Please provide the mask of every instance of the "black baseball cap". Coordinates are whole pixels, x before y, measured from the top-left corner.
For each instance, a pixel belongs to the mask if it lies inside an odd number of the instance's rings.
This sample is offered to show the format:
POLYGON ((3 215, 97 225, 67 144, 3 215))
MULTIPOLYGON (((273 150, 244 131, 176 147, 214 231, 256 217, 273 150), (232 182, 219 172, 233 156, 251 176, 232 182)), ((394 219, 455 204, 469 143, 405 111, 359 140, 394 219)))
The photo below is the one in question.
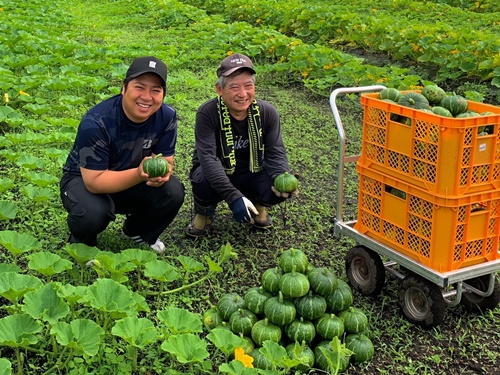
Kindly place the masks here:
POLYGON ((164 87, 166 87, 167 71, 167 66, 162 61, 155 57, 151 56, 147 56, 134 59, 132 63, 128 69, 126 74, 125 81, 127 82, 143 74, 148 73, 154 73, 158 75, 161 79, 164 87))
POLYGON ((217 70, 217 76, 219 77, 224 76, 228 76, 234 72, 240 69, 244 68, 250 70, 252 74, 256 74, 254 69, 253 64, 250 58, 244 55, 240 54, 233 54, 223 59, 217 70))

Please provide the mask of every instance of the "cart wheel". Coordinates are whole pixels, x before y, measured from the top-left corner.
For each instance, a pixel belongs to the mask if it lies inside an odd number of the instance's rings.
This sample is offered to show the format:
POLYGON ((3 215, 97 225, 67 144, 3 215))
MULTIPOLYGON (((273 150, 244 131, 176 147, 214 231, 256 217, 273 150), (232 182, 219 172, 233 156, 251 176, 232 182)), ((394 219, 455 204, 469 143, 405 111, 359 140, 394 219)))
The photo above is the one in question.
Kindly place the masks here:
MULTIPOLYGON (((469 310, 473 312, 482 312, 486 310, 492 310, 496 308, 500 302, 500 285, 497 279, 495 277, 494 282, 494 288, 492 293, 490 296, 484 297, 473 293, 463 292, 461 301, 462 303, 469 310)), ((488 290, 490 275, 485 275, 483 276, 464 281, 468 284, 477 289, 481 291, 486 291, 488 290)))
POLYGON ((445 306, 445 302, 440 289, 438 286, 419 276, 415 275, 408 275, 401 283, 399 293, 399 303, 403 313, 411 323, 421 326, 426 329, 434 327, 440 324, 444 318, 445 306))
POLYGON ((365 296, 376 295, 380 293, 385 283, 385 270, 384 265, 379 255, 375 252, 363 246, 358 246, 350 249, 347 254, 345 263, 347 276, 351 286, 361 294, 365 296))

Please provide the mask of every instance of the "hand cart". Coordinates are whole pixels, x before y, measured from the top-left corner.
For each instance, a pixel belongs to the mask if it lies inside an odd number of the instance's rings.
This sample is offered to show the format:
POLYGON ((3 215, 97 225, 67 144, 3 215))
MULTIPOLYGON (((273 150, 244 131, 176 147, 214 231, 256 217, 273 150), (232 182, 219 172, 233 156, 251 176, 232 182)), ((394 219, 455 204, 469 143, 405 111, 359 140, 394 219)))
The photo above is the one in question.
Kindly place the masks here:
POLYGON ((455 306, 461 303, 473 311, 482 311, 496 308, 500 301, 500 286, 495 273, 500 270, 500 255, 493 260, 445 272, 439 272, 377 240, 355 229, 356 221, 343 221, 344 201, 344 169, 348 163, 356 163, 362 155, 346 156, 346 137, 336 102, 337 97, 341 94, 349 94, 377 92, 386 88, 381 85, 352 88, 338 88, 331 93, 330 103, 340 138, 337 179, 336 215, 334 222, 334 237, 346 236, 358 244, 349 250, 345 259, 347 277, 353 289, 365 296, 374 296, 380 293, 384 285, 386 273, 390 274, 401 280, 398 295, 399 304, 404 315, 412 323, 427 328, 439 325, 443 320, 446 306, 455 306))

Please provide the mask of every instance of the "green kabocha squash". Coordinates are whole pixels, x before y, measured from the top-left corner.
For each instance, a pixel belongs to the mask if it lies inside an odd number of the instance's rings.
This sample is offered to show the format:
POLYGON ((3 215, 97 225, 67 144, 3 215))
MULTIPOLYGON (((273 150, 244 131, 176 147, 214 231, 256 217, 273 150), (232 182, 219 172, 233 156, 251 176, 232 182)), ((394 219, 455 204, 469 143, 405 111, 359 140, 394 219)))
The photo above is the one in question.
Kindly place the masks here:
POLYGON ((261 279, 262 283, 262 287, 267 291, 273 294, 277 294, 279 291, 279 281, 282 275, 283 275, 283 271, 280 268, 276 267, 275 268, 271 268, 266 270, 262 275, 261 279))
POLYGON ((170 168, 169 164, 162 156, 162 154, 158 154, 151 158, 146 160, 143 164, 143 168, 144 172, 148 174, 151 177, 159 177, 163 176, 169 172, 170 168))
POLYGON ((292 298, 296 298, 301 297, 305 295, 309 292, 310 286, 309 279, 305 274, 295 271, 295 265, 291 272, 283 274, 279 281, 279 288, 282 293, 284 297, 292 298))
POLYGON ((216 327, 221 324, 223 320, 221 316, 217 307, 215 306, 214 306, 204 312, 202 318, 203 323, 205 327, 209 330, 210 330, 216 327))
POLYGON ((440 103, 442 99, 446 96, 446 92, 440 87, 436 85, 427 85, 422 88, 421 93, 424 97, 425 96, 431 105, 436 105, 440 103))
POLYGON ((437 115, 445 117, 453 117, 452 113, 447 109, 441 106, 435 106, 433 107, 432 108, 432 112, 437 115))
POLYGON ((227 293, 222 296, 219 300, 217 305, 218 309, 220 315, 224 321, 228 321, 233 313, 239 309, 245 307, 245 303, 243 298, 237 293, 231 292, 232 293, 227 293))
POLYGON ((327 310, 331 312, 336 313, 346 309, 352 305, 353 301, 353 297, 352 290, 346 282, 339 280, 339 284, 338 288, 334 290, 334 292, 327 296, 325 298, 327 305, 327 310))
POLYGON ((295 266, 295 271, 298 272, 303 273, 307 272, 309 263, 307 255, 301 250, 293 248, 283 251, 280 255, 278 259, 278 265, 281 270, 285 273, 292 272, 295 266))
POLYGON ((459 114, 454 117, 459 118, 463 118, 476 117, 480 115, 477 112, 471 111, 468 110, 468 111, 459 114))
POLYGON ((246 308, 256 314, 263 314, 264 310, 264 305, 267 300, 273 296, 270 292, 266 291, 263 287, 253 287, 248 289, 244 296, 244 299, 246 308))
POLYGON ((242 334, 246 336, 250 335, 253 326, 258 320, 257 315, 251 311, 243 308, 239 308, 238 310, 233 313, 230 317, 229 321, 229 325, 232 332, 236 334, 242 334))
POLYGON ((341 311, 337 314, 339 318, 343 320, 346 332, 349 333, 360 333, 365 331, 368 327, 368 319, 364 312, 357 308, 351 306, 345 310, 341 311))
POLYGON ((296 299, 295 303, 297 314, 305 319, 310 320, 314 320, 322 316, 326 312, 327 306, 325 298, 318 294, 314 294, 311 289, 305 296, 296 299))
POLYGON ((309 272, 308 276, 310 283, 311 289, 316 293, 322 296, 330 295, 338 286, 338 280, 333 271, 326 267, 318 267, 309 272))
POLYGON ((466 99, 463 97, 459 95, 452 95, 444 97, 439 105, 449 110, 453 116, 456 116, 467 111, 468 107, 468 103, 466 99))
POLYGON ((290 323, 295 319, 296 315, 296 309, 294 305, 291 301, 284 299, 282 292, 280 290, 278 296, 272 297, 267 300, 264 307, 264 313, 266 317, 271 322, 279 326, 284 326, 290 323))
POLYGON ((370 338, 363 334, 350 334, 346 336, 345 341, 346 348, 352 351, 354 353, 350 356, 355 363, 360 363, 367 362, 371 360, 374 354, 374 346, 370 338))
POLYGON ((402 94, 399 100, 398 99, 398 104, 399 104, 403 106, 415 109, 423 109, 430 108, 429 102, 426 97, 418 93, 414 92, 409 92, 402 94))
POLYGON ((288 338, 293 342, 300 342, 300 343, 304 342, 308 344, 313 341, 316 335, 316 331, 314 323, 310 321, 304 320, 301 316, 299 319, 296 319, 285 327, 285 333, 288 338))
POLYGON ((298 189, 298 180, 294 175, 287 172, 283 172, 285 173, 279 175, 275 177, 274 181, 274 185, 275 189, 282 193, 290 193, 298 189))
POLYGON ((243 349, 245 354, 250 355, 251 353, 255 348, 255 344, 253 340, 249 337, 241 334, 239 335, 244 341, 244 342, 242 346, 243 349))
POLYGON ((319 343, 314 349, 316 367, 328 373, 337 373, 336 369, 340 373, 346 371, 349 365, 350 356, 345 354, 341 351, 334 351, 329 340, 324 340, 319 343), (333 359, 333 363, 339 362, 339 369, 330 368, 329 362, 326 357, 323 353, 323 350, 327 350, 331 355, 333 359))
POLYGON ((335 337, 341 338, 345 331, 345 326, 343 320, 334 314, 330 314, 326 313, 321 316, 315 323, 316 333, 322 338, 327 340, 331 340, 335 337))
POLYGON ((290 359, 295 359, 303 361, 301 364, 296 366, 296 369, 302 373, 306 373, 309 369, 313 367, 315 363, 315 358, 313 350, 308 346, 304 343, 299 344, 298 342, 294 342, 296 343, 291 343, 286 346, 286 350, 287 354, 290 359))
POLYGON ((260 348, 256 348, 251 352, 251 356, 254 360, 252 364, 255 368, 265 370, 272 370, 273 368, 273 363, 269 360, 260 352, 260 348))
POLYGON ((381 90, 379 93, 378 98, 384 100, 390 100, 394 102, 398 102, 399 98, 401 97, 401 93, 398 89, 394 88, 388 88, 381 90))
POLYGON ((279 343, 282 337, 282 331, 280 327, 276 325, 271 322, 266 318, 258 321, 253 325, 251 332, 251 337, 254 342, 257 346, 262 346, 265 340, 270 340, 279 343))

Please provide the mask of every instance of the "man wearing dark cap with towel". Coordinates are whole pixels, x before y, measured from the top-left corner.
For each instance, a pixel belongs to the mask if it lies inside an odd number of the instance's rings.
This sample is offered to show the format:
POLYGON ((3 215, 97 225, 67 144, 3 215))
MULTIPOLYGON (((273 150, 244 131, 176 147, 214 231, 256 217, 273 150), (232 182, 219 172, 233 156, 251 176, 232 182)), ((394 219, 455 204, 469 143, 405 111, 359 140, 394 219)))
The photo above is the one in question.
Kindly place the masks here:
POLYGON ((161 253, 166 249, 159 237, 175 217, 184 201, 185 192, 182 183, 172 174, 177 136, 177 118, 175 110, 163 102, 166 92, 167 67, 162 61, 152 56, 135 58, 127 71, 120 94, 103 101, 89 110, 80 122, 75 141, 64 166, 60 185, 62 202, 68 213, 67 221, 70 232, 69 242, 97 246, 97 237, 119 213, 126 215, 123 227, 123 235, 139 244, 148 246, 157 253, 161 253), (144 172, 142 167, 145 160, 161 153, 171 168, 164 176, 152 178, 144 172))
POLYGON ((282 138, 280 120, 277 110, 268 102, 255 98, 255 69, 250 58, 241 54, 232 54, 221 61, 217 71, 218 78, 215 86, 218 96, 202 104, 197 111, 195 127, 195 148, 192 168, 190 172, 194 204, 194 217, 186 231, 187 235, 195 238, 205 236, 209 227, 213 222, 217 204, 224 200, 229 205, 235 221, 250 224, 257 228, 264 229, 272 227, 272 221, 266 209, 283 201, 289 196, 278 193, 273 188, 274 177, 290 170, 285 148, 282 138))

